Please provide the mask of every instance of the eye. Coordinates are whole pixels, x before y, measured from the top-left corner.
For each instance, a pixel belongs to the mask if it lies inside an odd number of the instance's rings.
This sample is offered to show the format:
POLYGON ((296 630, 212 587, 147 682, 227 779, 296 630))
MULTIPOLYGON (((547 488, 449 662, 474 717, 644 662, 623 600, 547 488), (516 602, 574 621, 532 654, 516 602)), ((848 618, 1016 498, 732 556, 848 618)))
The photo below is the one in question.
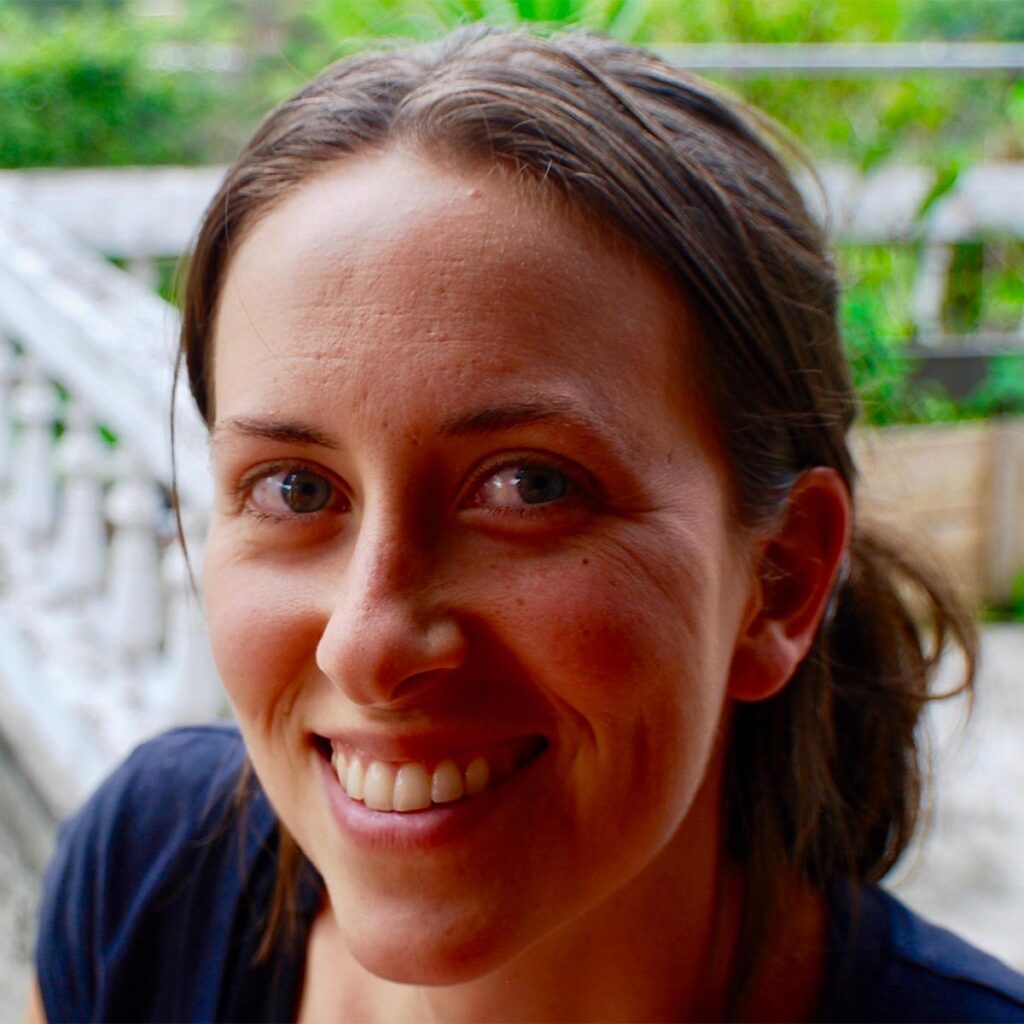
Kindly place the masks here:
POLYGON ((324 476, 308 468, 287 468, 265 473, 252 484, 249 496, 249 501, 257 513, 278 518, 307 515, 323 510, 339 500, 337 488, 324 476))
POLYGON ((477 492, 474 505, 505 509, 519 509, 545 505, 561 501, 571 494, 574 488, 573 481, 566 472, 555 466, 535 463, 505 465, 488 475, 477 492))

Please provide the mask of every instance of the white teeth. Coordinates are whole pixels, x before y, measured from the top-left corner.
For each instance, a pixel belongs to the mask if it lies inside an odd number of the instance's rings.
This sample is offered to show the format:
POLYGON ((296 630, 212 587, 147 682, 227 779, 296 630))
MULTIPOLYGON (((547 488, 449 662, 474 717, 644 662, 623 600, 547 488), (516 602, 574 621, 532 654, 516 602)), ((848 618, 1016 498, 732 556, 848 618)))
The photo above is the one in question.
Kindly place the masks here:
POLYGON ((418 810, 428 807, 431 803, 431 781, 424 766, 416 761, 400 765, 395 782, 393 803, 395 810, 400 812, 418 810))
POLYGON ((477 757, 468 766, 465 773, 465 791, 467 796, 473 796, 485 789, 489 781, 490 769, 487 760, 482 757, 477 757))
POLYGON ((444 760, 436 767, 432 777, 431 794, 433 803, 445 803, 460 799, 464 792, 463 775, 452 760, 444 760))
POLYGON ((338 747, 331 753, 331 763, 342 787, 352 800, 362 801, 373 810, 406 812, 425 809, 434 804, 450 803, 465 797, 475 796, 487 788, 491 777, 490 763, 483 755, 475 757, 463 772, 451 758, 439 762, 431 774, 421 762, 406 762, 399 765, 373 760, 365 764, 356 756, 348 756, 338 747))
POLYGON ((384 762, 372 761, 366 771, 363 789, 363 800, 367 807, 376 810, 389 811, 394 809, 395 770, 392 766, 384 762))
POLYGON ((357 758, 353 758, 349 764, 344 784, 347 793, 353 800, 362 800, 364 795, 364 771, 361 763, 357 758))

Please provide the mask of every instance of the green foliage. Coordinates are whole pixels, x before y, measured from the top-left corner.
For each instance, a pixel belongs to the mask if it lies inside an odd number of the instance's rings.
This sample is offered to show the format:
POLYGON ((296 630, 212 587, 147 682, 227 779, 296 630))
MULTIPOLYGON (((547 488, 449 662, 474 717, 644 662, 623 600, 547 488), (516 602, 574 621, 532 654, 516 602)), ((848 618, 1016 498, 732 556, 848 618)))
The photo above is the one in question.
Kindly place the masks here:
POLYGON ((1018 621, 1024 622, 1024 569, 1016 577, 1011 593, 1009 604, 1009 610, 1012 617, 1018 621))
POLYGON ((905 31, 922 39, 956 40, 961 39, 992 39, 1010 41, 1024 40, 1024 6, 1013 0, 929 0, 924 2, 906 3, 905 31))
MULTIPOLYGON (((1005 113, 1014 100, 1024 121, 1023 84, 1013 73, 980 76, 935 74, 804 78, 772 75, 752 78, 714 77, 785 124, 818 158, 847 160, 865 169, 885 160, 919 161, 943 165, 975 162, 983 152, 989 158, 1013 158, 1021 156, 1022 124, 1009 122, 1005 113)), ((652 7, 637 35, 642 42, 725 42, 764 43, 821 42, 885 42, 957 39, 998 41, 1024 38, 1024 4, 1001 0, 843 0, 686 0, 652 0, 652 7)))
POLYGON ((1016 576, 1012 585, 1010 593, 1006 601, 1000 604, 987 607, 983 611, 984 618, 990 621, 1009 621, 1024 623, 1024 568, 1016 576))
MULTIPOLYGON (((184 19, 142 18, 126 0, 8 0, 0 10, 0 159, 7 166, 107 163, 207 162, 224 158, 249 132, 262 112, 335 57, 383 38, 430 39, 461 23, 482 19, 503 25, 582 26, 643 43, 889 41, 927 38, 1024 39, 1024 5, 996 0, 900 0, 686 0, 377 0, 189 0, 184 19), (153 43, 234 46, 248 62, 248 70, 227 79, 216 74, 155 72, 149 57, 153 43)), ((1021 154, 1024 135, 1024 84, 1012 75, 936 75, 803 79, 783 77, 725 78, 725 84, 785 123, 818 157, 850 160, 863 167, 891 159, 967 164, 981 156, 1012 158, 1021 154)))
POLYGON ((975 417, 981 418, 999 415, 1024 415, 1024 353, 1005 353, 992 358, 987 375, 980 385, 961 404, 961 414, 964 418, 975 417))
POLYGON ((142 62, 139 35, 128 32, 121 20, 107 16, 54 18, 53 14, 41 25, 8 8, 0 14, 0 167, 80 166, 206 162, 216 150, 217 109, 222 103, 224 90, 218 81, 186 74, 156 73, 142 62))
POLYGON ((984 267, 979 286, 982 290, 979 321, 989 330, 1012 330, 1020 324, 1024 315, 1024 242, 1013 239, 993 239, 986 242, 984 254, 984 267))
POLYGON ((412 0, 365 0, 359 3, 339 3, 334 0, 315 0, 305 8, 305 24, 312 34, 320 34, 329 39, 341 40, 382 37, 433 38, 456 25, 482 20, 505 26, 526 22, 552 26, 583 26, 618 34, 632 35, 645 16, 647 4, 644 0, 412 0))
POLYGON ((936 384, 915 381, 912 375, 914 365, 907 351, 906 341, 902 337, 883 333, 879 325, 886 320, 878 299, 862 294, 847 299, 844 308, 844 341, 851 366, 855 387, 861 400, 861 423, 877 426, 899 423, 921 423, 962 418, 960 407, 936 384))
MULTIPOLYGON (((845 246, 839 253, 845 287, 840 315, 843 338, 862 405, 862 421, 871 425, 932 422, 1024 413, 1024 353, 996 355, 990 359, 986 376, 971 393, 955 401, 935 383, 915 378, 915 361, 908 350, 908 339, 914 334, 909 312, 909 300, 917 256, 911 247, 875 246, 845 246)), ((989 275, 983 282, 979 272, 981 246, 964 246, 967 255, 954 258, 974 269, 974 274, 953 278, 945 313, 948 327, 970 328, 991 324, 990 310, 1013 309, 1018 319, 1024 306, 1024 247, 1017 243, 1003 247, 994 243, 983 250, 993 249, 1006 256, 996 288, 989 275), (988 293, 996 291, 996 302, 988 293)))
POLYGON ((905 264, 907 253, 890 247, 847 247, 840 251, 845 287, 840 314, 842 332, 850 361, 855 385, 861 397, 865 422, 874 424, 888 422, 907 416, 910 363, 902 347, 891 339, 904 338, 909 330, 908 319, 903 311, 907 309, 911 267, 905 264))
POLYGON ((873 427, 901 423, 925 423, 986 418, 1003 415, 1024 415, 1024 353, 1004 353, 991 357, 985 378, 963 398, 953 399, 935 381, 921 381, 914 376, 915 364, 908 351, 906 339, 883 334, 877 325, 885 319, 875 300, 858 296, 846 301, 844 341, 861 403, 861 422, 873 427))

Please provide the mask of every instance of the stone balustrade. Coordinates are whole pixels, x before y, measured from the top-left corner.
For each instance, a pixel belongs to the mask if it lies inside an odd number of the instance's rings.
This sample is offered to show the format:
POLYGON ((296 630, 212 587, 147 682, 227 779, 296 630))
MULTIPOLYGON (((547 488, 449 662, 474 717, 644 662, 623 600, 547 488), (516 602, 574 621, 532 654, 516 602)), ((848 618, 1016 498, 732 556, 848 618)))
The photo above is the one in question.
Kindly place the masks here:
MULTIPOLYGON (((30 206, 0 205, 0 504, 6 529, 0 533, 0 727, 38 788, 58 812, 73 807, 121 755, 142 737, 175 722, 207 719, 221 711, 222 699, 208 650, 199 600, 178 542, 171 501, 170 400, 177 313, 171 306, 30 206)), ((184 399, 176 411, 176 484, 193 567, 200 565, 209 498, 204 429, 184 399)))

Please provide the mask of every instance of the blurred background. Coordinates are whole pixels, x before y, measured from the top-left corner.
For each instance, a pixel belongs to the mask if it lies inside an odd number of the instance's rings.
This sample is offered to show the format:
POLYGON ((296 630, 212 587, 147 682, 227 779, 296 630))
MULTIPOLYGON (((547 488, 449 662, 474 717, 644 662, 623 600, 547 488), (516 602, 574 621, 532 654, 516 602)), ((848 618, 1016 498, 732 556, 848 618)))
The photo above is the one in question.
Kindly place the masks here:
MULTIPOLYGON (((54 825, 138 739, 170 724, 224 713, 188 571, 174 540, 168 431, 174 344, 176 269, 223 167, 268 109, 331 61, 380 40, 434 38, 467 21, 587 27, 651 47, 676 63, 703 73, 776 117, 808 151, 821 181, 803 184, 834 237, 844 288, 840 317, 864 412, 857 436, 865 512, 888 522, 950 570, 983 626, 982 682, 972 725, 963 732, 963 707, 936 705, 925 724, 936 742, 932 829, 891 881, 915 907, 1024 970, 1024 887, 1016 866, 1024 851, 1024 383, 1024 3, 1010 0, 307 0, 0 0, 0 505, 5 523, 0 552, 0 1006, 17 1006, 24 995, 39 873, 53 842, 54 825)), ((179 501, 194 553, 200 549, 208 500, 202 428, 184 401, 177 411, 179 501)))

